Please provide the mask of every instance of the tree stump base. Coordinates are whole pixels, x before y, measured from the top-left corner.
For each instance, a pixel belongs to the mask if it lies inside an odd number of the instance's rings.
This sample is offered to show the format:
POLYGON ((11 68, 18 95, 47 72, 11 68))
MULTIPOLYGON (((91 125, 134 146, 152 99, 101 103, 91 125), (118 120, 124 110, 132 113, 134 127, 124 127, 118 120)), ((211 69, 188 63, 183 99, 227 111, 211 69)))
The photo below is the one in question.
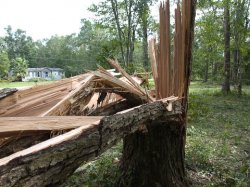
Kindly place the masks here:
POLYGON ((188 186, 185 173, 184 164, 184 147, 185 127, 181 121, 175 121, 161 122, 157 121, 147 125, 144 131, 138 131, 125 137, 124 139, 123 156, 121 166, 122 172, 122 176, 119 182, 119 187, 163 187, 188 186))

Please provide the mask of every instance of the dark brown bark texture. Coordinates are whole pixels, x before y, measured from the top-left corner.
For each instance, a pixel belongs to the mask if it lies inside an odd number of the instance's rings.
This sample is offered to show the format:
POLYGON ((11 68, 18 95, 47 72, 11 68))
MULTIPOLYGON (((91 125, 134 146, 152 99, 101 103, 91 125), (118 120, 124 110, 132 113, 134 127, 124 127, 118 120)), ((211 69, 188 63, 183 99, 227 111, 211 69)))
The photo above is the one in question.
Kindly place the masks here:
POLYGON ((7 156, 19 151, 23 150, 36 144, 46 140, 50 138, 50 134, 39 134, 41 135, 32 136, 16 137, 12 137, 7 140, 5 140, 5 143, 1 144, 0 149, 0 159, 7 156))
POLYGON ((170 121, 156 121, 149 125, 146 125, 146 130, 137 132, 129 135, 124 139, 124 143, 122 167, 123 172, 122 177, 119 183, 119 187, 163 187, 184 186, 188 186, 185 177, 184 162, 183 137, 185 133, 185 128, 180 124, 184 124, 177 118, 170 121))

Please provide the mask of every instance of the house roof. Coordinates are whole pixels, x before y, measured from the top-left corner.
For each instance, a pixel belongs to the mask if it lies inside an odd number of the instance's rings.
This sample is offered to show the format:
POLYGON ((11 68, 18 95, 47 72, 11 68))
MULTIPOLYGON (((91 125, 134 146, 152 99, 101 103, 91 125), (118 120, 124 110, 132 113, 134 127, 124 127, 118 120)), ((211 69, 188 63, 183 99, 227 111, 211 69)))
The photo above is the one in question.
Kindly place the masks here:
POLYGON ((59 68, 54 68, 43 67, 39 68, 28 68, 28 71, 37 71, 35 72, 48 70, 51 71, 63 71, 63 69, 59 68))

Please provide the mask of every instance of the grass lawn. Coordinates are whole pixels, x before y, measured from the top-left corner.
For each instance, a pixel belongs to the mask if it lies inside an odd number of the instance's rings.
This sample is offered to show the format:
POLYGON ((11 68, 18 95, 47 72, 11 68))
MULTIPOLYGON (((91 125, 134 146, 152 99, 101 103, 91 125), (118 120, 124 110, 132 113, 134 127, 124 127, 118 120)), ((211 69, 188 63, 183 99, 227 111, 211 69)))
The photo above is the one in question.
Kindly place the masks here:
POLYGON ((47 84, 52 82, 54 81, 47 81, 31 82, 11 82, 3 81, 1 82, 0 80, 0 88, 12 88, 25 87, 39 85, 43 84, 47 84))
MULTIPOLYGON (((250 88, 249 86, 243 90, 244 94, 241 98, 233 94, 225 96, 220 93, 220 86, 215 84, 205 84, 196 82, 191 84, 190 90, 189 105, 188 127, 187 131, 186 158, 187 174, 192 182, 192 186, 215 186, 219 187, 224 186, 231 186, 246 187, 250 186, 250 112, 250 88)), ((79 172, 70 177, 68 181, 62 186, 106 187, 110 187, 114 186, 120 174, 119 170, 119 166, 115 160, 121 156, 122 143, 119 144, 107 152, 96 161, 84 166, 84 172, 79 172)))

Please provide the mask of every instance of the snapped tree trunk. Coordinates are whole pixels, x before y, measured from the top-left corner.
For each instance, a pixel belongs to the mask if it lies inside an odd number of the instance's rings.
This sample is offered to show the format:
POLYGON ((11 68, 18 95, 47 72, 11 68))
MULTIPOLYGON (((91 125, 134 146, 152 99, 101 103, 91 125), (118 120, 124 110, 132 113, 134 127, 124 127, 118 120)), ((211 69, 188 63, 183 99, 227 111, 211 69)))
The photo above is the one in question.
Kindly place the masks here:
POLYGON ((119 187, 132 187, 136 186, 145 187, 159 187, 188 186, 187 180, 185 179, 184 158, 184 148, 183 150, 184 143, 183 138, 185 134, 185 128, 182 122, 177 119, 170 121, 160 121, 151 123, 151 125, 146 125, 146 128, 133 134, 127 136, 124 140, 122 167, 123 172, 122 177, 119 183, 119 187))
MULTIPOLYGON (((183 16, 180 17, 180 8, 177 16, 179 22, 184 24, 180 26, 184 29, 179 31, 178 40, 182 50, 178 48, 180 57, 182 57, 182 71, 178 71, 181 76, 177 76, 181 86, 178 89, 177 95, 181 95, 183 97, 182 102, 182 114, 171 119, 163 118, 153 121, 147 121, 143 124, 144 126, 132 134, 126 136, 123 141, 123 155, 121 165, 122 175, 117 185, 117 186, 122 187, 177 187, 188 186, 185 173, 184 160, 185 148, 186 126, 187 101, 188 87, 190 79, 190 67, 192 52, 193 30, 194 26, 195 10, 196 1, 182 1, 183 12, 183 16), (182 22, 180 22, 180 18, 182 18, 182 22)), ((169 3, 167 0, 166 4, 160 6, 160 24, 163 23, 162 28, 166 27, 166 21, 169 17, 165 16, 169 10, 169 3)), ((161 36, 160 37, 160 44, 164 52, 160 54, 161 58, 159 59, 166 59, 164 55, 168 55, 165 50, 169 44, 170 40, 166 39, 165 32, 160 32, 161 36)), ((166 89, 166 81, 161 81, 162 85, 167 92, 171 93, 171 86, 167 87, 169 90, 166 89)), ((159 65, 157 72, 168 73, 172 71, 160 71, 159 65)), ((162 78, 161 80, 171 80, 162 78)), ((158 91, 162 93, 160 89, 158 91)))

